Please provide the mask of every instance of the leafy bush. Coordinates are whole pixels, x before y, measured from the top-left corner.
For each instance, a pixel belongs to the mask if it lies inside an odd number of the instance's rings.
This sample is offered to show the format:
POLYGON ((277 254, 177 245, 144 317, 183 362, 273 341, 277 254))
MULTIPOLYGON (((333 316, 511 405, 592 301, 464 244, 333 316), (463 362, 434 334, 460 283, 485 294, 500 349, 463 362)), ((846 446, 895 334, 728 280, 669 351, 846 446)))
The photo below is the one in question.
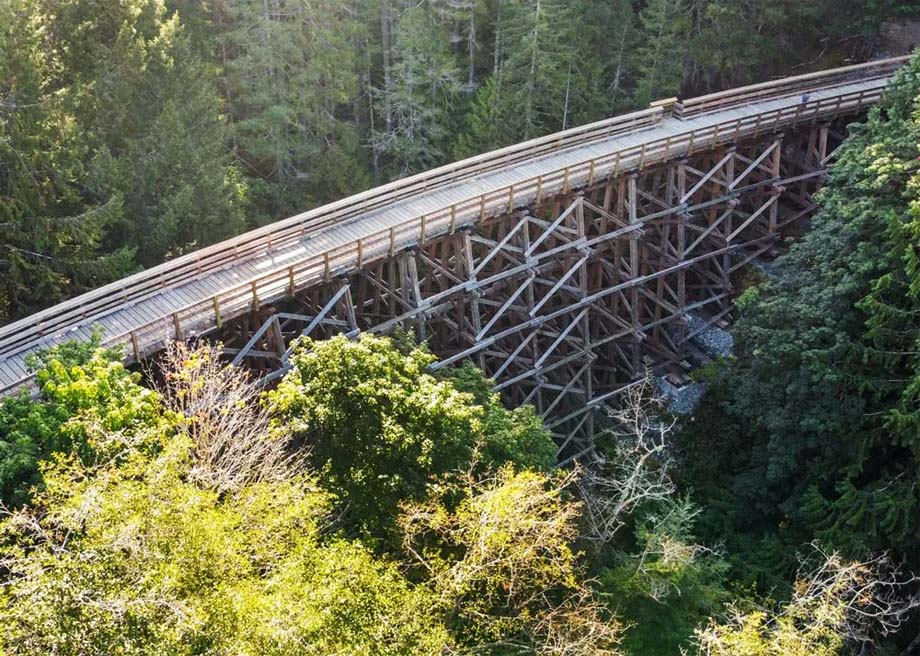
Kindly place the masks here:
POLYGON ((347 504, 350 521, 363 534, 382 538, 393 534, 400 501, 423 498, 430 483, 443 482, 469 468, 478 459, 487 464, 519 458, 521 464, 546 467, 554 445, 532 410, 506 411, 481 376, 477 379, 467 372, 456 386, 450 378, 440 379, 427 370, 435 357, 419 346, 402 353, 387 339, 364 335, 355 342, 339 336, 323 342, 302 341, 292 357, 294 369, 270 396, 270 404, 277 414, 276 423, 289 428, 311 445, 311 457, 323 482, 347 504))
POLYGON ((0 500, 9 507, 28 503, 33 489, 42 485, 38 463, 53 453, 75 453, 86 460, 110 456, 100 438, 112 433, 139 435, 167 420, 160 412, 158 395, 140 384, 140 376, 125 369, 120 353, 100 348, 98 336, 85 343, 68 342, 31 356, 30 365, 36 372, 38 399, 31 399, 25 391, 16 397, 4 399, 0 407, 0 500))
POLYGON ((91 472, 72 459, 45 468, 47 491, 36 496, 36 513, 22 511, 2 523, 3 559, 10 572, 0 605, 3 653, 97 655, 120 653, 219 654, 328 654, 333 653, 438 654, 445 641, 445 632, 431 613, 433 603, 423 588, 413 588, 388 561, 376 559, 363 547, 336 539, 324 543, 321 536, 332 499, 307 475, 294 475, 287 480, 250 484, 233 495, 221 495, 188 481, 194 445, 186 436, 164 439, 161 452, 153 458, 136 452, 127 462, 105 465, 91 472))

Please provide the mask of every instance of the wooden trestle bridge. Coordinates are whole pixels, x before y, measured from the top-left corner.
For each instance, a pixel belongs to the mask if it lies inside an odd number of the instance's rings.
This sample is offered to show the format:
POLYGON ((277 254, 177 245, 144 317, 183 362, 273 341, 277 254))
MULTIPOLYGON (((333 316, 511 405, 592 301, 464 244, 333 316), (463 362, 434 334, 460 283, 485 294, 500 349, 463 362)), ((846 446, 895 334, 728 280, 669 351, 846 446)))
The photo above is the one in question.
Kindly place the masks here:
POLYGON ((89 337, 95 325, 102 326, 105 344, 123 346, 126 359, 137 361, 155 354, 169 340, 211 335, 224 341, 228 355, 276 377, 287 367, 291 341, 302 334, 319 338, 342 332, 386 334, 399 326, 414 330, 442 357, 439 367, 470 359, 485 370, 510 404, 533 402, 559 440, 560 456, 569 457, 590 445, 596 413, 651 365, 661 370, 681 366, 690 337, 686 319, 691 312, 713 323, 730 315, 733 272, 771 249, 816 210, 814 195, 848 123, 877 101, 903 58, 794 77, 682 101, 670 99, 640 111, 502 149, 380 187, 193 252, 0 328, 0 395, 31 384, 24 357, 33 350, 66 340, 89 337))

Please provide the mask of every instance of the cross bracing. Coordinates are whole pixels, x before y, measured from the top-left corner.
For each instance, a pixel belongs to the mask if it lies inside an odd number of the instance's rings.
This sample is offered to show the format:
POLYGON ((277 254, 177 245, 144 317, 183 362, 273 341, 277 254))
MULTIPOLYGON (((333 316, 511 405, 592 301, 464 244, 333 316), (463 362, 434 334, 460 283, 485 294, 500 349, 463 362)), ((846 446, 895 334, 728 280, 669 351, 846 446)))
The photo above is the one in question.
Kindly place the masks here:
POLYGON ((221 333, 234 360, 282 370, 292 337, 302 334, 389 332, 399 325, 411 328, 450 364, 467 358, 484 367, 510 402, 534 402, 567 450, 592 431, 593 413, 649 364, 658 368, 680 364, 687 336, 686 315, 694 311, 714 322, 731 315, 731 272, 774 247, 777 239, 802 224, 816 208, 813 196, 847 122, 877 101, 900 59, 802 76, 680 102, 665 101, 643 111, 507 148, 379 188, 184 256, 0 329, 0 389, 4 394, 30 383, 24 360, 30 351, 68 339, 87 337, 95 325, 102 326, 107 344, 122 344, 127 359, 141 359, 158 351, 170 339, 221 333))

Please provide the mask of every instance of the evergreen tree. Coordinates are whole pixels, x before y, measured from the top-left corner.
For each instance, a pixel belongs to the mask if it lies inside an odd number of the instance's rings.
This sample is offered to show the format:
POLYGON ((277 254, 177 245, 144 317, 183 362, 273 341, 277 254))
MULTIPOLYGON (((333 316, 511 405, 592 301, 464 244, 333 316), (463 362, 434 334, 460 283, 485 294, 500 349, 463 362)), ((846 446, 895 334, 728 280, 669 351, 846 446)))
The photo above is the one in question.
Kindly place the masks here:
POLYGON ((383 86, 376 91, 377 113, 386 119, 373 135, 373 148, 388 161, 393 173, 400 176, 434 167, 448 161, 448 145, 453 134, 453 112, 462 88, 460 61, 452 48, 451 39, 452 28, 457 18, 456 10, 449 2, 438 0, 397 4, 389 9, 395 16, 389 26, 392 52, 388 52, 384 60, 385 73, 383 86))
POLYGON ((637 78, 634 99, 636 105, 641 107, 656 99, 678 95, 683 77, 687 43, 686 39, 689 26, 688 11, 683 0, 650 0, 638 16, 642 35, 642 42, 636 54, 637 68, 637 78))
MULTIPOLYGON (((920 501, 915 483, 920 464, 917 399, 917 363, 916 165, 919 139, 917 92, 920 87, 920 60, 916 59, 898 75, 882 105, 871 112, 868 124, 849 137, 820 197, 823 209, 810 232, 781 260, 782 278, 747 292, 740 302, 742 314, 735 330, 739 359, 725 369, 723 387, 714 398, 701 428, 711 436, 713 418, 730 432, 718 453, 725 454, 713 471, 724 481, 726 470, 735 472, 731 487, 743 531, 773 527, 795 543, 817 535, 823 542, 857 553, 865 549, 891 549, 914 558, 920 501)), ((701 449, 710 439, 692 429, 694 449, 701 449)))
POLYGON ((123 219, 109 230, 104 242, 109 248, 136 247, 138 261, 145 266, 156 264, 168 257, 240 232, 244 224, 242 209, 245 190, 225 150, 226 132, 220 117, 217 94, 207 70, 187 41, 177 14, 170 14, 161 0, 131 0, 115 5, 95 3, 61 3, 57 0, 46 0, 45 29, 49 35, 47 46, 62 54, 58 82, 79 126, 91 145, 85 186, 101 199, 120 198, 124 206, 123 219))
POLYGON ((226 25, 220 37, 225 106, 232 126, 232 148, 243 171, 251 177, 258 222, 277 219, 358 191, 366 185, 359 136, 351 106, 359 91, 355 40, 360 29, 345 6, 333 0, 305 3, 299 0, 247 1, 229 3, 222 9, 221 20, 226 25))
POLYGON ((0 3, 0 322, 26 314, 119 277, 132 270, 132 252, 128 249, 104 249, 104 236, 123 215, 120 196, 101 198, 85 186, 85 161, 90 151, 88 141, 65 98, 66 80, 59 75, 64 65, 46 30, 49 15, 25 1, 0 3))
POLYGON ((590 0, 576 4, 554 0, 529 0, 517 3, 504 0, 497 3, 495 22, 494 67, 490 78, 479 90, 471 106, 466 126, 455 147, 458 154, 466 155, 507 145, 604 117, 611 105, 607 84, 610 64, 605 56, 585 57, 584 51, 595 49, 607 54, 610 37, 597 27, 603 21, 621 22, 624 31, 616 30, 619 41, 614 42, 616 68, 622 63, 622 49, 629 20, 617 21, 612 17, 623 19, 629 8, 622 3, 607 4, 590 0))

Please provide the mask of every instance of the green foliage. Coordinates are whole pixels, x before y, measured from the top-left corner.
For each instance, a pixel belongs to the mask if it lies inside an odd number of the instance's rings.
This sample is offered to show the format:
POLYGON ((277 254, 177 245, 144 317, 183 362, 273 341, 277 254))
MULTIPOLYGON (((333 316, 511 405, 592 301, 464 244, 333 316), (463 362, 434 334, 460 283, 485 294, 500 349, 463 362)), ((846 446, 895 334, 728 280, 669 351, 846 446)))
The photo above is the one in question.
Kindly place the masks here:
POLYGON ((549 471, 556 463, 556 447, 542 421, 532 405, 519 406, 510 410, 505 408, 498 394, 491 391, 494 382, 484 376, 481 370, 467 362, 447 374, 448 378, 458 390, 473 395, 473 402, 484 408, 483 425, 484 441, 481 445, 480 457, 485 465, 495 467, 508 462, 514 463, 522 468, 549 471))
POLYGON ((392 43, 385 43, 384 48, 392 48, 392 61, 387 62, 382 86, 375 90, 376 110, 383 119, 382 125, 372 133, 374 151, 389 160, 394 178, 425 170, 447 161, 447 148, 452 131, 452 111, 457 103, 460 90, 460 75, 458 59, 451 50, 450 31, 457 17, 451 3, 435 0, 426 2, 397 3, 400 10, 392 26, 392 43))
POLYGON ((728 566, 719 553, 696 544, 692 526, 698 511, 687 499, 673 499, 640 510, 635 519, 635 544, 627 551, 614 551, 608 556, 615 564, 603 570, 599 577, 600 589, 611 597, 611 604, 617 613, 630 627, 625 633, 624 646, 628 654, 654 654, 679 653, 680 648, 686 648, 699 624, 714 615, 718 615, 729 598, 723 582, 728 566))
POLYGON ((33 355, 31 364, 37 371, 38 399, 32 400, 25 391, 19 396, 5 399, 0 407, 0 499, 5 505, 17 506, 27 503, 34 488, 42 485, 39 462, 56 453, 71 453, 88 462, 118 456, 106 439, 107 434, 118 433, 128 439, 139 441, 152 428, 165 429, 166 419, 162 416, 157 395, 140 384, 140 375, 125 370, 119 353, 100 348, 98 335, 88 343, 67 343, 33 355))
POLYGON ((283 1, 268 3, 250 0, 211 8, 210 24, 213 32, 205 38, 220 45, 219 69, 223 72, 224 92, 234 154, 242 169, 253 179, 252 192, 259 223, 302 211, 306 206, 338 199, 367 185, 357 128, 344 111, 360 91, 355 40, 363 30, 343 4, 328 0, 310 3, 283 1))
POLYGON ((423 588, 412 588, 391 563, 374 559, 363 547, 340 540, 320 541, 331 499, 309 476, 295 475, 285 480, 252 484, 233 495, 222 496, 188 482, 193 444, 183 437, 165 439, 156 458, 137 453, 118 465, 107 463, 91 471, 69 460, 46 468, 47 490, 36 499, 40 515, 15 514, 2 524, 5 562, 12 572, 0 600, 0 633, 5 654, 213 653, 218 654, 327 654, 332 653, 439 654, 447 637, 432 613, 433 601, 423 588))
MULTIPOLYGON (((498 402, 483 376, 465 368, 460 375, 471 394, 424 372, 432 357, 418 347, 399 352, 386 340, 366 337, 360 341, 332 340, 296 354, 300 382, 289 377, 268 404, 282 413, 271 430, 246 393, 245 379, 233 368, 219 369, 212 350, 177 347, 167 354, 163 392, 144 391, 98 343, 66 345, 41 355, 42 411, 59 412, 55 432, 87 447, 58 452, 39 465, 44 483, 29 506, 0 520, 0 557, 5 565, 0 595, 0 648, 9 655, 147 653, 194 654, 440 654, 451 645, 485 654, 507 654, 509 649, 543 653, 562 648, 574 656, 618 655, 620 624, 608 617, 583 579, 583 561, 574 549, 580 505, 569 493, 573 475, 518 471, 510 462, 495 473, 442 471, 436 453, 422 450, 416 433, 434 446, 459 446, 463 438, 466 465, 486 424, 503 433, 493 452, 520 450, 509 435, 537 435, 532 414, 500 416, 498 402), (305 471, 302 460, 314 445, 288 440, 294 460, 259 442, 294 438, 308 424, 330 432, 352 430, 354 443, 340 443, 334 462, 351 449, 372 456, 359 441, 372 435, 360 425, 377 427, 395 453, 385 464, 406 469, 372 472, 368 461, 358 475, 410 473, 425 484, 417 502, 405 498, 398 509, 404 547, 381 556, 331 530, 336 498, 322 483, 339 484, 327 466, 316 476, 305 471), (215 431, 238 427, 234 449, 214 454, 215 431), (390 559, 403 552, 414 560, 410 568, 390 559), (345 399, 347 386, 359 388, 345 399), (269 462, 251 461, 253 453, 269 462)), ((351 503, 360 506, 359 484, 371 495, 382 487, 368 482, 342 486, 351 503)), ((385 492, 415 492, 393 475, 385 492)), ((22 424, 21 432, 33 439, 43 428, 22 424)))
POLYGON ((474 464, 477 449, 481 449, 486 464, 520 456, 521 464, 547 467, 554 450, 550 438, 532 410, 522 409, 510 412, 501 407, 496 396, 487 391, 485 381, 467 372, 464 385, 475 393, 461 391, 465 386, 436 378, 426 369, 436 358, 418 346, 403 354, 389 340, 363 335, 355 342, 341 336, 322 342, 302 341, 292 357, 294 369, 271 396, 271 403, 278 415, 277 422, 291 428, 311 445, 311 456, 325 484, 341 497, 355 526, 365 534, 383 537, 392 529, 399 502, 423 497, 429 484, 460 473, 474 464))
POLYGON ((920 132, 920 60, 916 59, 898 75, 881 107, 872 110, 867 125, 855 129, 839 155, 820 198, 823 210, 810 230, 781 260, 782 277, 749 290, 738 300, 742 315, 734 330, 738 355, 714 380, 713 392, 685 435, 688 482, 721 504, 702 524, 715 535, 732 535, 737 545, 760 543, 764 562, 779 543, 786 552, 813 537, 853 554, 869 549, 890 549, 914 561, 920 499, 914 484, 920 458, 917 403, 918 341, 917 197, 920 132))
POLYGON ((122 216, 121 198, 100 199, 82 186, 88 149, 73 112, 55 80, 62 66, 60 51, 49 46, 42 13, 30 3, 4 2, 0 7, 0 195, 0 322, 24 315, 107 282, 131 271, 131 250, 107 248, 103 241, 107 232, 122 216))
POLYGON ((657 98, 677 95, 683 78, 684 52, 688 28, 686 11, 682 11, 681 0, 650 0, 640 14, 641 27, 647 38, 638 53, 639 64, 635 94, 637 105, 646 105, 657 98))

